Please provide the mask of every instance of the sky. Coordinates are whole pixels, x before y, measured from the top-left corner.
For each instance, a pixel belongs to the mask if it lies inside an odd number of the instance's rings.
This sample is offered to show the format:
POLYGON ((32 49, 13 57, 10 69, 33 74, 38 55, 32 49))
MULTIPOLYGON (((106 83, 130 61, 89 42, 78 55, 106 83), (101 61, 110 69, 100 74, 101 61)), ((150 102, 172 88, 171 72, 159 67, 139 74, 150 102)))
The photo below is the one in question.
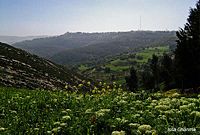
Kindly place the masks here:
POLYGON ((0 35, 17 36, 25 36, 48 35, 58 35, 63 34, 67 32, 103 32, 120 31, 143 30, 177 30, 181 27, 183 27, 189 14, 189 9, 195 7, 197 0, 0 0, 0 35))

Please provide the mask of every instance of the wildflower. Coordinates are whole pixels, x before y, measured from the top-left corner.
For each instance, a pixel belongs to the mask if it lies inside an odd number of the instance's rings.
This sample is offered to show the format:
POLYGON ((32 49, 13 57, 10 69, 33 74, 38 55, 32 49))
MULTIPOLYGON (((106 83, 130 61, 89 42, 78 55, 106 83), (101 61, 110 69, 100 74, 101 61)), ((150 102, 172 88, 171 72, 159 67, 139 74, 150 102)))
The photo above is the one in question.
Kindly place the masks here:
POLYGON ((88 109, 84 112, 87 114, 92 113, 92 109, 88 109))
POLYGON ((122 104, 126 104, 128 102, 124 100, 120 100, 117 104, 121 105, 122 104))
POLYGON ((63 111, 60 113, 66 114, 68 112, 64 110, 65 111, 63 111))
POLYGON ((170 96, 175 98, 180 97, 180 94, 176 93, 175 93, 170 96))
POLYGON ((189 109, 189 106, 187 105, 183 105, 179 107, 181 111, 182 110, 186 110, 185 111, 189 109))
POLYGON ((39 128, 34 128, 35 131, 39 131, 39 128))
POLYGON ((86 83, 89 85, 91 85, 91 82, 89 81, 86 83))
POLYGON ((158 101, 156 100, 152 100, 152 103, 156 103, 158 101))
POLYGON ((79 88, 83 87, 83 84, 79 84, 78 87, 81 87, 79 88))
POLYGON ((189 104, 189 102, 185 100, 181 100, 182 104, 185 105, 189 104))
POLYGON ((71 117, 69 116, 63 116, 62 119, 65 120, 71 120, 71 117))
POLYGON ((65 85, 65 89, 68 89, 68 87, 69 86, 65 85))
POLYGON ((54 125, 59 125, 61 123, 59 122, 54 122, 54 125))
POLYGON ((149 125, 142 125, 138 127, 138 130, 142 132, 143 133, 144 133, 148 130, 151 130, 152 127, 149 125))
POLYGON ((101 112, 96 112, 97 117, 100 117, 105 115, 105 113, 101 112))
POLYGON ((132 116, 135 118, 140 117, 140 114, 136 114, 132 116))
POLYGON ((122 118, 116 118, 116 119, 119 123, 123 124, 128 122, 129 121, 124 118, 120 119, 122 118))
POLYGON ((155 106, 156 109, 161 110, 166 110, 170 109, 170 107, 166 105, 159 105, 155 106))
POLYGON ((11 113, 17 114, 18 113, 14 110, 10 110, 11 113))
POLYGON ((61 127, 56 127, 58 128, 54 128, 53 127, 52 132, 56 133, 60 131, 61 127))
POLYGON ((7 130, 5 129, 7 128, 0 127, 0 132, 3 131, 7 130))
POLYGON ((59 101, 57 99, 53 99, 54 103, 55 102, 59 101))
POLYGON ((132 128, 138 128, 140 125, 141 124, 135 123, 131 123, 128 125, 132 128))
POLYGON ((71 109, 66 109, 66 112, 71 112, 71 109))
POLYGON ((52 131, 47 131, 47 134, 52 134, 52 131))
POLYGON ((65 127, 63 126, 67 126, 67 123, 61 123, 60 126, 65 127))
POLYGON ((151 106, 147 106, 148 109, 152 109, 154 107, 150 105, 151 106))
POLYGON ((125 135, 125 131, 113 131, 111 135, 125 135))
POLYGON ((86 81, 84 80, 82 80, 83 85, 86 81))
POLYGON ((147 130, 146 132, 145 130, 145 135, 152 135, 152 131, 151 130, 147 130))
POLYGON ((96 112, 97 117, 100 117, 106 115, 104 114, 110 112, 110 109, 100 109, 100 110, 96 112))
POLYGON ((147 97, 149 98, 146 100, 150 102, 152 99, 151 97, 147 97))
POLYGON ((196 111, 192 111, 191 114, 191 115, 195 115, 196 117, 200 117, 200 112, 196 111))
POLYGON ((99 82, 100 87, 102 84, 102 82, 99 82))

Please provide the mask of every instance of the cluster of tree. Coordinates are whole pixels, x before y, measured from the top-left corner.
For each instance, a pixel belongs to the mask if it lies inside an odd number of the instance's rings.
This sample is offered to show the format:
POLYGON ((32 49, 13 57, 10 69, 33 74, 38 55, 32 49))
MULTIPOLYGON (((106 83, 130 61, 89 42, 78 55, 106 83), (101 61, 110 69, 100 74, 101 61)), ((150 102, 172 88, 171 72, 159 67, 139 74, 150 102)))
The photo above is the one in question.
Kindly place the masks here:
POLYGON ((139 86, 147 89, 158 90, 162 89, 165 90, 175 87, 175 88, 179 88, 183 90, 188 89, 194 89, 195 92, 200 92, 198 91, 200 84, 200 0, 196 3, 196 7, 190 10, 190 14, 184 27, 184 28, 179 30, 176 34, 178 39, 177 42, 177 47, 174 52, 174 58, 166 55, 159 59, 157 56, 153 55, 151 61, 143 67, 142 71, 137 71, 131 67, 130 76, 126 78, 127 85, 131 91, 136 90, 139 86))
POLYGON ((125 79, 128 86, 131 91, 133 91, 137 90, 138 87, 143 88, 149 90, 166 90, 170 88, 174 87, 175 81, 174 76, 174 72, 173 61, 171 57, 169 55, 165 54, 160 59, 158 56, 154 55, 153 54, 152 58, 147 64, 143 65, 141 69, 136 71, 137 70, 133 67, 131 67, 130 72, 130 76, 127 76, 125 79))

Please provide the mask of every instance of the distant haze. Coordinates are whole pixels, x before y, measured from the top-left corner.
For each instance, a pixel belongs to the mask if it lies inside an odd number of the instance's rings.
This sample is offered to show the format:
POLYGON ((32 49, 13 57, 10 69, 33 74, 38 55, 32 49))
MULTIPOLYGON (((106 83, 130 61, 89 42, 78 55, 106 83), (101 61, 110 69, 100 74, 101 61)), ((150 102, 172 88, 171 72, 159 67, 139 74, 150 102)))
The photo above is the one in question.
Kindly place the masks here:
POLYGON ((84 32, 98 32, 119 31, 142 30, 178 30, 179 27, 183 27, 185 23, 188 16, 190 7, 194 7, 197 0, 0 0, 0 35, 17 36, 45 35, 59 35, 64 33, 68 31, 71 32, 75 32, 79 31, 84 32))

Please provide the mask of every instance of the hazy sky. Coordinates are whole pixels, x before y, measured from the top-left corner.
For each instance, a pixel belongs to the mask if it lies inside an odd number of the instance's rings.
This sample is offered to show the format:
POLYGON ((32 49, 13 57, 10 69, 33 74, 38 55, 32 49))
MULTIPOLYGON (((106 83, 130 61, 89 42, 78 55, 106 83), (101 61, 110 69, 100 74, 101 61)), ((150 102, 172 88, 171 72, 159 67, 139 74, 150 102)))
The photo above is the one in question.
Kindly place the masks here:
POLYGON ((38 35, 55 35, 62 34, 66 32, 95 32, 118 31, 123 31, 138 30, 140 26, 140 15, 141 17, 141 24, 142 30, 176 30, 184 25, 188 16, 190 7, 194 7, 197 0, 0 0, 0 35, 13 35, 17 36, 38 35))

